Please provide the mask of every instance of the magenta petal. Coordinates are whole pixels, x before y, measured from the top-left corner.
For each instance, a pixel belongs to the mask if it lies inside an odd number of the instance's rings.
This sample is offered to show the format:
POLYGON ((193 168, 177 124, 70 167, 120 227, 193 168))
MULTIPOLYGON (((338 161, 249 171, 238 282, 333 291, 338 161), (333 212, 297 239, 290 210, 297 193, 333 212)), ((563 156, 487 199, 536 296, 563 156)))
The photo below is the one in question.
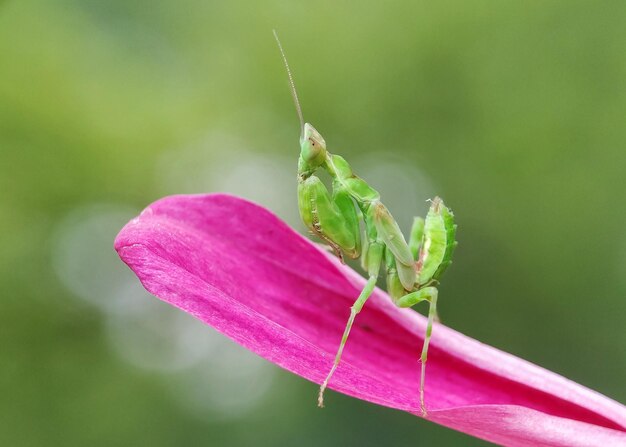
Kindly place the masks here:
MULTIPOLYGON (((115 242, 115 247, 123 261, 135 272, 147 290, 163 300, 193 315, 262 357, 313 382, 321 383, 330 367, 352 303, 365 280, 295 232, 266 209, 238 198, 224 195, 169 196, 154 203, 122 229, 115 242)), ((481 343, 439 324, 433 331, 427 371, 426 400, 430 420, 486 440, 509 446, 600 446, 626 445, 626 407, 608 398, 537 366, 481 343)), ((377 290, 359 316, 344 352, 342 363, 331 381, 330 388, 361 399, 419 415, 417 362, 422 345, 425 319, 414 311, 396 308, 382 291, 377 290)))

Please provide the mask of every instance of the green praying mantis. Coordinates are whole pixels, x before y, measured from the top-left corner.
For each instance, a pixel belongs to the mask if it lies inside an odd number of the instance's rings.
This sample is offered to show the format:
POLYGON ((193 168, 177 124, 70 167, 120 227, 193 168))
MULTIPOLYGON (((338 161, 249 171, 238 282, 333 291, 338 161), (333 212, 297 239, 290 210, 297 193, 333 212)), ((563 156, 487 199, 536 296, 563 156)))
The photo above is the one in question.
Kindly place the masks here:
POLYGON ((344 158, 329 152, 324 139, 311 124, 304 122, 292 75, 284 51, 275 30, 274 35, 287 71, 293 98, 300 122, 300 154, 298 162, 298 205, 301 218, 309 231, 325 242, 342 261, 344 256, 354 259, 361 258, 362 268, 367 272, 368 280, 353 305, 331 369, 320 387, 317 406, 323 407, 325 390, 340 362, 343 350, 356 317, 375 288, 381 267, 386 268, 386 288, 395 305, 401 308, 409 308, 423 301, 429 302, 428 321, 421 356, 421 366, 419 394, 421 412, 425 417, 427 412, 424 400, 424 391, 426 364, 433 323, 437 318, 437 286, 441 277, 452 261, 452 256, 457 244, 455 240, 456 226, 452 212, 438 196, 432 199, 425 219, 414 217, 408 244, 397 223, 380 199, 380 194, 366 182, 357 176, 344 158), (315 174, 319 170, 325 170, 332 178, 332 193, 315 174))

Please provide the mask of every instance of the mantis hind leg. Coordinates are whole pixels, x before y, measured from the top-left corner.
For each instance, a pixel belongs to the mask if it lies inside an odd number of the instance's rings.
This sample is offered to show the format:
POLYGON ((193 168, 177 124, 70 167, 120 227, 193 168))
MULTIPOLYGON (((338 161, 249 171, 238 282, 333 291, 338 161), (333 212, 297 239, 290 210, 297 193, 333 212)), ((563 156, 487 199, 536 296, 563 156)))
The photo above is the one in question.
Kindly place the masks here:
POLYGON ((433 321, 436 320, 437 311, 436 309, 438 292, 435 287, 427 287, 411 293, 395 301, 396 305, 403 308, 410 307, 422 301, 427 301, 430 303, 427 326, 421 356, 420 391, 420 407, 423 416, 427 416, 427 412, 424 401, 425 373, 429 344, 432 332, 433 321))
POLYGON ((419 250, 422 244, 423 235, 424 231, 424 226, 425 222, 423 218, 419 217, 414 217, 414 220, 411 229, 409 241, 409 248, 411 252, 413 258, 416 262, 418 260, 419 250))
POLYGON ((332 368, 321 385, 318 396, 318 405, 320 408, 324 406, 324 392, 331 378, 338 366, 340 362, 343 350, 348 338, 356 316, 360 312, 368 298, 370 297, 376 285, 379 271, 382 260, 384 247, 381 241, 375 240, 369 242, 369 247, 367 251, 367 259, 369 279, 351 308, 350 316, 347 323, 338 349, 335 358, 332 368))
MULTIPOLYGON (((414 219, 410 233, 409 246, 413 257, 417 262, 420 254, 420 250, 423 244, 425 220, 420 217, 414 217, 414 219)), ((435 309, 434 321, 439 322, 440 320, 438 315, 435 309)))

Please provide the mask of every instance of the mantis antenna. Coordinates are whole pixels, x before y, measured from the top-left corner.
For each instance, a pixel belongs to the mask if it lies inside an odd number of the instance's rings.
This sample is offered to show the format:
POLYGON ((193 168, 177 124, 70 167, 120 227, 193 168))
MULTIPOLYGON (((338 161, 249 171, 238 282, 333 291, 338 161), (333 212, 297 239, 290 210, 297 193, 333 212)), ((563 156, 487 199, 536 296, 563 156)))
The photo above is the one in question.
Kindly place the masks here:
POLYGON ((274 36, 279 48, 288 76, 291 88, 291 92, 300 122, 301 130, 300 138, 302 139, 304 132, 304 121, 302 112, 295 86, 290 68, 288 64, 286 56, 278 36, 276 30, 273 31, 274 36))

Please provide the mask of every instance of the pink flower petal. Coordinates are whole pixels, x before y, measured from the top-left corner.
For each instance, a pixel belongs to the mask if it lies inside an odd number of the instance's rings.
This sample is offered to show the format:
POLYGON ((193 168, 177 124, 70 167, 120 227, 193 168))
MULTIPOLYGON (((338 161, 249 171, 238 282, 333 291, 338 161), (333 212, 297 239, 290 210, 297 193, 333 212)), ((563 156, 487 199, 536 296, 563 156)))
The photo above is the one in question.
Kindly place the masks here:
MULTIPOLYGON (((267 210, 244 200, 226 195, 170 196, 154 203, 122 229, 115 242, 115 247, 123 261, 135 272, 147 290, 163 300, 193 315, 257 354, 292 372, 320 384, 330 368, 352 304, 364 281, 362 277, 295 232, 267 210)), ((546 370, 469 338, 438 323, 433 331, 427 371, 426 400, 430 420, 466 433, 507 446, 606 446, 626 445, 626 407, 608 398, 546 370)), ((419 359, 426 320, 416 312, 396 308, 383 291, 377 290, 358 317, 330 388, 354 397, 419 415, 418 389, 419 359)))

